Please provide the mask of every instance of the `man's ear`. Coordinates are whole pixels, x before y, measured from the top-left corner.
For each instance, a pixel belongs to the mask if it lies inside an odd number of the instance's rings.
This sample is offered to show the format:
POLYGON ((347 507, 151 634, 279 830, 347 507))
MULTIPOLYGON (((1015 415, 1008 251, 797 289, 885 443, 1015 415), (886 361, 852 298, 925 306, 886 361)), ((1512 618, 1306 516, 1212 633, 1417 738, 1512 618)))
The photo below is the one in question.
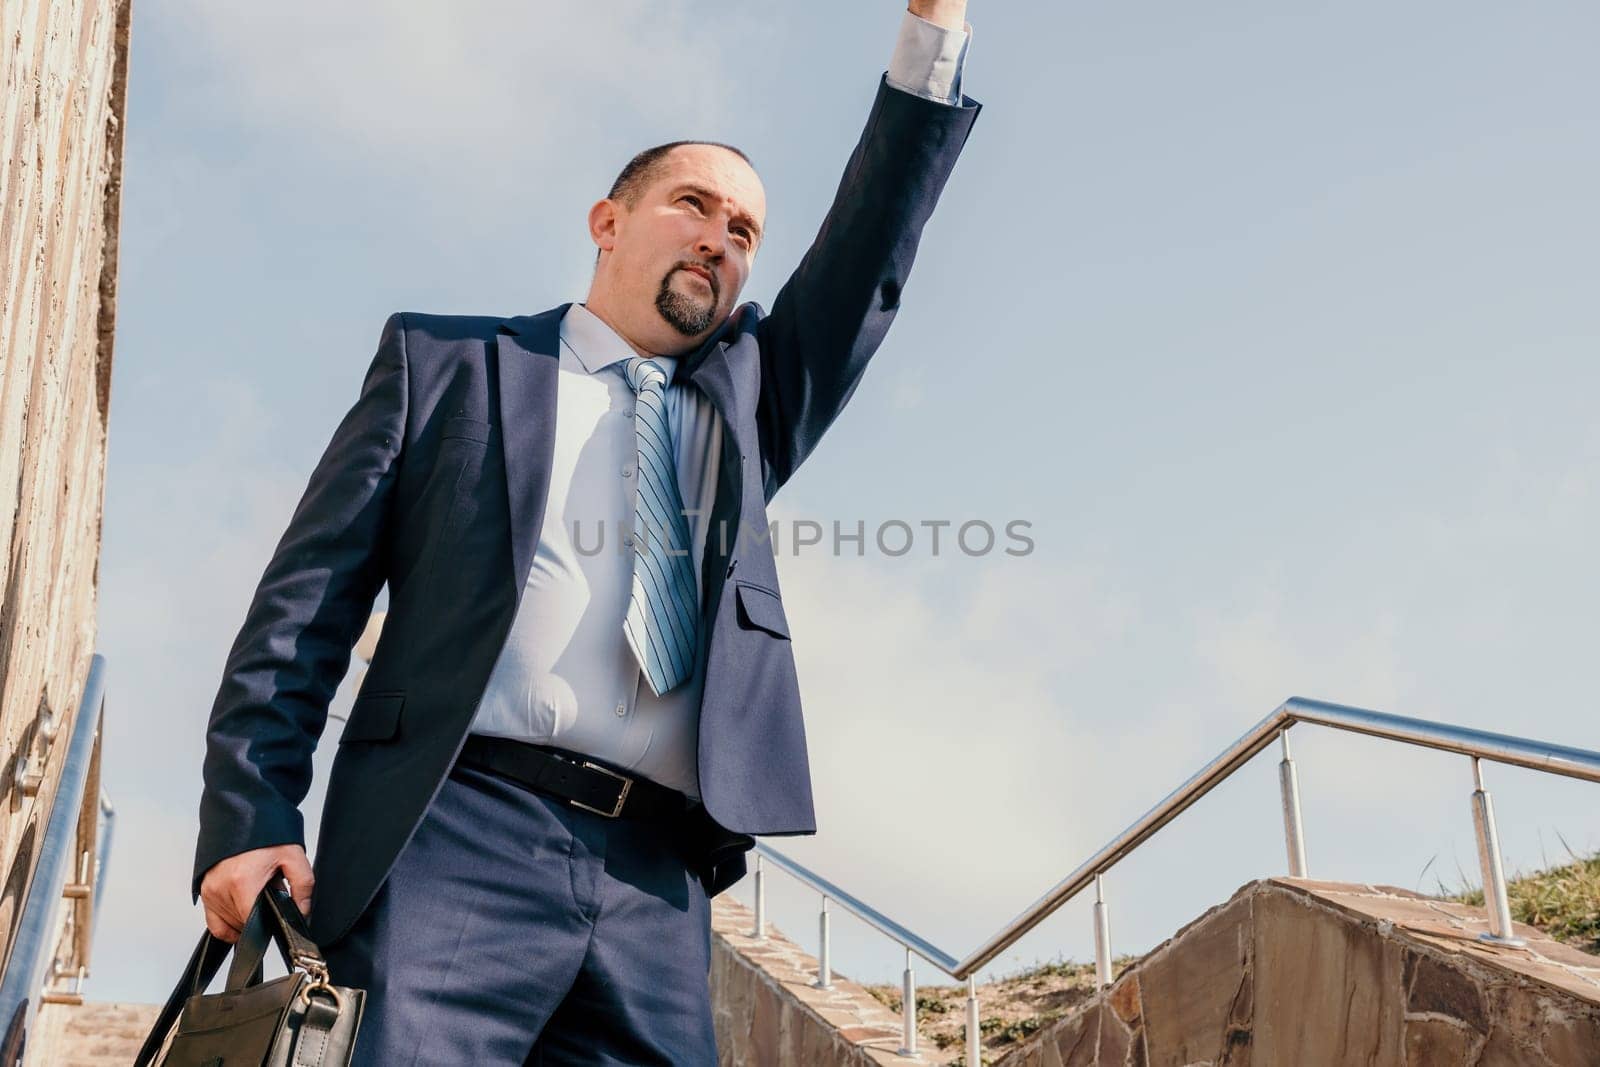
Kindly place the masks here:
POLYGON ((588 215, 588 225, 591 238, 601 251, 610 251, 615 245, 620 211, 618 205, 610 199, 602 199, 592 206, 588 215))

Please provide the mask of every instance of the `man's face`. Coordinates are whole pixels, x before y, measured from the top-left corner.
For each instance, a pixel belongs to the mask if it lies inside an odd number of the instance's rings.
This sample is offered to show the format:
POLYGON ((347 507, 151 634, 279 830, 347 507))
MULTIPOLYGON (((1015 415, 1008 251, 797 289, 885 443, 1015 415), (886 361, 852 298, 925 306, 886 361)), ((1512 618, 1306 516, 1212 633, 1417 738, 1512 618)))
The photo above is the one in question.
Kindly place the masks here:
POLYGON ((615 290, 639 311, 646 301, 670 330, 688 344, 700 341, 725 320, 737 302, 761 239, 765 213, 764 189, 752 168, 737 155, 713 145, 686 145, 673 149, 661 162, 660 169, 632 208, 614 202, 614 225, 602 235, 609 240, 615 290))

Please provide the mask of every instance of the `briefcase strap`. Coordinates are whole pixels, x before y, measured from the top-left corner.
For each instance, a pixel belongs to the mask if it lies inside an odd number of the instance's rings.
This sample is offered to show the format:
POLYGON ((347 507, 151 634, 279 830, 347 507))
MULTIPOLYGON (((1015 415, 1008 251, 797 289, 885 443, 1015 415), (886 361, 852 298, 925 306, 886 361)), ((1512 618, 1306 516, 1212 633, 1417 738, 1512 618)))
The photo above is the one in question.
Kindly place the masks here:
POLYGON ((263 899, 268 906, 265 919, 274 925, 281 934, 292 965, 299 965, 313 971, 326 971, 326 965, 319 948, 311 938, 302 915, 281 875, 275 875, 263 890, 258 905, 263 899))
POLYGON ((278 944, 287 971, 299 966, 315 974, 326 971, 326 966, 318 946, 311 939, 296 904, 277 878, 262 891, 270 907, 254 907, 236 944, 225 988, 233 991, 262 981, 262 962, 269 942, 278 944))
POLYGON ((135 1061, 135 1067, 150 1067, 176 1022, 192 990, 207 988, 231 948, 230 944, 213 938, 208 930, 201 938, 174 990, 161 1010, 135 1061))
MULTIPOLYGON (((264 979, 264 958, 268 944, 277 942, 267 932, 266 925, 259 908, 254 910, 235 944, 224 987, 229 992, 260 984, 264 979)), ((287 969, 293 970, 294 966, 285 946, 278 944, 287 969)))

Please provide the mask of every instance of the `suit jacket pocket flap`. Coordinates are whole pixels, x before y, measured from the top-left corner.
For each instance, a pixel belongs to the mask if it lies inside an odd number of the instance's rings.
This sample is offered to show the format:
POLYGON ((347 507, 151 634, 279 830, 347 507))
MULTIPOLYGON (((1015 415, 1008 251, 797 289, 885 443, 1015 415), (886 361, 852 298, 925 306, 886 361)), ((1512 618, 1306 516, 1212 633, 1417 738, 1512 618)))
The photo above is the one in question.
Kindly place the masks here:
POLYGON ((490 424, 485 421, 463 416, 453 416, 444 421, 441 439, 463 438, 479 442, 487 442, 490 435, 490 424))
POLYGON ((405 694, 401 692, 360 694, 355 701, 340 739, 341 744, 348 741, 379 741, 392 739, 397 733, 405 694))
POLYGON ((736 582, 736 593, 742 621, 745 625, 758 627, 780 637, 788 638, 790 634, 780 597, 775 593, 757 586, 736 582))

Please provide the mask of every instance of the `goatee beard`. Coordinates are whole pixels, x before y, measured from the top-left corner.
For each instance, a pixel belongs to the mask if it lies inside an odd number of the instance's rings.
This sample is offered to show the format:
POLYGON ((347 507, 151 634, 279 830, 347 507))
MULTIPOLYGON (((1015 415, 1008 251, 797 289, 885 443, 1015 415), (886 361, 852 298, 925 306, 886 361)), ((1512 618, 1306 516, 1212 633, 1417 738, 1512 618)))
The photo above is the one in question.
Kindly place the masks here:
POLYGON ((680 268, 675 268, 663 278, 654 304, 664 320, 678 332, 688 338, 704 333, 713 324, 717 300, 716 283, 708 279, 712 294, 710 302, 703 305, 693 299, 678 292, 670 287, 671 276, 680 268))

